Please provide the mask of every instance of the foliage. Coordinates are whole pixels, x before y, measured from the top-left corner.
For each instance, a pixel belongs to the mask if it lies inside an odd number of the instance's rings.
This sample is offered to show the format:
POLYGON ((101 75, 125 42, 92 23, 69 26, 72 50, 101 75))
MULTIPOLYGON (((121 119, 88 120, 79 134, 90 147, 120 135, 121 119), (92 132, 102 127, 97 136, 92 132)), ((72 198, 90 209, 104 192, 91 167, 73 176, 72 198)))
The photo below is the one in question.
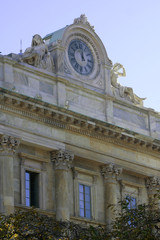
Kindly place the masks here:
POLYGON ((128 209, 129 201, 123 200, 125 201, 120 202, 122 211, 119 214, 116 219, 113 226, 112 236, 117 240, 132 240, 136 239, 145 240, 160 240, 160 209, 158 206, 158 202, 156 205, 155 203, 160 197, 159 193, 155 195, 155 200, 154 198, 152 202, 147 205, 145 204, 141 204, 136 207, 136 208, 132 209, 128 209))
POLYGON ((52 218, 42 214, 38 213, 35 209, 30 209, 27 211, 18 211, 8 216, 0 216, 0 239, 9 240, 9 239, 26 240, 64 240, 99 240, 103 239, 106 240, 110 240, 107 236, 106 230, 101 227, 96 228, 91 226, 89 227, 79 225, 72 222, 68 222, 56 221, 52 218))
MULTIPOLYGON (((26 211, 16 211, 15 213, 8 216, 0 216, 0 239, 7 240, 11 239, 12 240, 65 240, 114 240, 112 239, 121 240, 133 240, 137 239, 144 240, 160 240, 160 209, 153 203, 146 205, 139 205, 134 209, 129 209, 128 206, 129 202, 125 200, 120 202, 121 207, 121 211, 114 222, 112 230, 110 232, 105 228, 101 227, 103 226, 96 227, 76 224, 72 222, 68 222, 56 221, 51 217, 46 216, 39 213, 34 209, 29 209, 26 211)), ((160 192, 155 195, 156 199, 160 198, 160 192)))

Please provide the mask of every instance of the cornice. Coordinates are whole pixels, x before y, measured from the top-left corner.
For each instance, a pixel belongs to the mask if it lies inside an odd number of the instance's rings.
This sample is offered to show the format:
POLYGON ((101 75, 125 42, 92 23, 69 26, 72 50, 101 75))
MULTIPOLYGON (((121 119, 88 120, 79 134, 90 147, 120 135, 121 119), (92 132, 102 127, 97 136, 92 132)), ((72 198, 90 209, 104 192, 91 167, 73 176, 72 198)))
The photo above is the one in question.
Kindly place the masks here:
POLYGON ((60 107, 35 99, 10 91, 0 88, 0 107, 1 111, 13 113, 22 117, 30 119, 41 122, 48 125, 53 126, 57 128, 62 128, 79 134, 88 136, 103 141, 121 146, 132 150, 141 152, 158 157, 160 152, 160 140, 154 139, 151 137, 140 134, 99 120, 91 118, 64 108, 60 107))
POLYGON ((22 152, 21 152, 17 155, 19 155, 21 159, 25 159, 34 160, 40 162, 44 162, 48 163, 49 161, 49 159, 43 158, 41 158, 37 156, 29 154, 22 152))

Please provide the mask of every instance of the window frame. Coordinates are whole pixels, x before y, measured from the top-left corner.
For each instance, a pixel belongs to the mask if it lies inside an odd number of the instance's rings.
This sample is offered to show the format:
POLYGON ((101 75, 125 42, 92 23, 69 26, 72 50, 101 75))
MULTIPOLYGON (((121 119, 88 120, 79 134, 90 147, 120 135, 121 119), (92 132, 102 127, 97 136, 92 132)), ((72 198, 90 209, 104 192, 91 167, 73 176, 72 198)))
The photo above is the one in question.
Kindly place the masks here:
POLYGON ((20 182, 21 194, 21 205, 27 207, 26 204, 26 197, 25 178, 25 173, 26 171, 35 173, 39 174, 38 184, 39 188, 38 196, 39 200, 39 208, 45 210, 46 208, 46 197, 45 199, 46 193, 45 183, 46 181, 46 173, 45 162, 40 161, 36 161, 34 158, 32 161, 32 157, 28 155, 23 157, 23 156, 22 152, 20 156, 21 158, 21 178, 20 182))
POLYGON ((92 213, 91 209, 92 211, 91 195, 91 186, 85 184, 79 183, 79 216, 82 217, 89 219, 93 218, 92 217, 92 213), (80 202, 83 201, 84 207, 85 208, 81 208, 80 206, 80 202), (83 200, 80 199, 80 194, 83 193, 83 200), (84 187, 83 188, 83 192, 80 192, 80 186, 84 187), (89 203, 89 207, 91 208, 87 209, 86 206, 87 202, 89 203), (89 194, 86 193, 86 190, 87 186, 89 190, 89 194), (87 201, 86 202, 86 198, 88 194, 89 196, 89 201, 87 201), (83 214, 84 216, 81 215, 81 209, 83 209, 83 214), (87 215, 87 210, 89 211, 89 218, 87 215))
POLYGON ((31 206, 38 208, 39 208, 39 201, 40 203, 39 194, 39 173, 36 173, 32 171, 25 171, 25 205, 28 207, 33 207, 31 206), (35 191, 33 185, 37 185, 36 188, 37 188, 38 196, 34 194, 36 193, 32 192, 35 191), (29 179, 26 179, 27 175, 28 173, 29 179), (27 196, 27 195, 27 189, 29 194, 29 196, 27 196), (27 203, 27 198, 29 202, 29 204, 27 204, 27 203), (28 185, 28 189, 27 188, 27 181, 29 186, 28 185))
POLYGON ((93 171, 84 169, 79 167, 74 167, 73 169, 72 167, 73 175, 73 216, 80 218, 82 218, 88 220, 96 220, 97 218, 97 213, 96 209, 97 205, 97 185, 98 173, 93 171), (91 191, 90 195, 91 207, 91 218, 87 218, 83 217, 80 216, 79 197, 79 184, 85 185, 89 186, 91 191))

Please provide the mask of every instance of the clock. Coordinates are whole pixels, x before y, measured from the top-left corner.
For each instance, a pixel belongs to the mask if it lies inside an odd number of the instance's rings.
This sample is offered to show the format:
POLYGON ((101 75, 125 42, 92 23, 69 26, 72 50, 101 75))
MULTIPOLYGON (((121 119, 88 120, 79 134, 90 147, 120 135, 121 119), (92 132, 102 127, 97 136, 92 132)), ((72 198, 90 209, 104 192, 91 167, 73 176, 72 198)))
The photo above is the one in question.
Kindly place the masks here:
POLYGON ((88 75, 92 72, 94 64, 94 61, 92 53, 90 49, 84 41, 76 39, 78 40, 72 40, 69 45, 68 52, 68 54, 69 60, 71 64, 75 71, 82 75, 88 75))

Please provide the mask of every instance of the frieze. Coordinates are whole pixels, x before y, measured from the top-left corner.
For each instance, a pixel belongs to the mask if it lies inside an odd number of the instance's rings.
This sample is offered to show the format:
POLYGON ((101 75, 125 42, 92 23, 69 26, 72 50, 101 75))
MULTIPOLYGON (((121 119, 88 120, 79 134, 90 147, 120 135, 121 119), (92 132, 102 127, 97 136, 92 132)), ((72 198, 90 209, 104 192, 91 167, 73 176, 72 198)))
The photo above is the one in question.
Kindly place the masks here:
POLYGON ((147 140, 141 139, 132 135, 125 133, 125 129, 121 129, 120 127, 113 128, 108 124, 107 126, 99 125, 93 122, 93 124, 87 119, 79 119, 79 114, 77 117, 73 115, 69 116, 62 112, 61 113, 57 112, 53 109, 49 109, 42 106, 37 105, 32 102, 26 102, 22 100, 13 98, 2 94, 0 96, 0 108, 2 111, 6 111, 14 113, 27 118, 33 119, 58 128, 63 128, 70 131, 98 139, 106 142, 113 143, 117 145, 126 147, 130 149, 135 150, 155 156, 159 156, 160 148, 160 144, 147 140))

